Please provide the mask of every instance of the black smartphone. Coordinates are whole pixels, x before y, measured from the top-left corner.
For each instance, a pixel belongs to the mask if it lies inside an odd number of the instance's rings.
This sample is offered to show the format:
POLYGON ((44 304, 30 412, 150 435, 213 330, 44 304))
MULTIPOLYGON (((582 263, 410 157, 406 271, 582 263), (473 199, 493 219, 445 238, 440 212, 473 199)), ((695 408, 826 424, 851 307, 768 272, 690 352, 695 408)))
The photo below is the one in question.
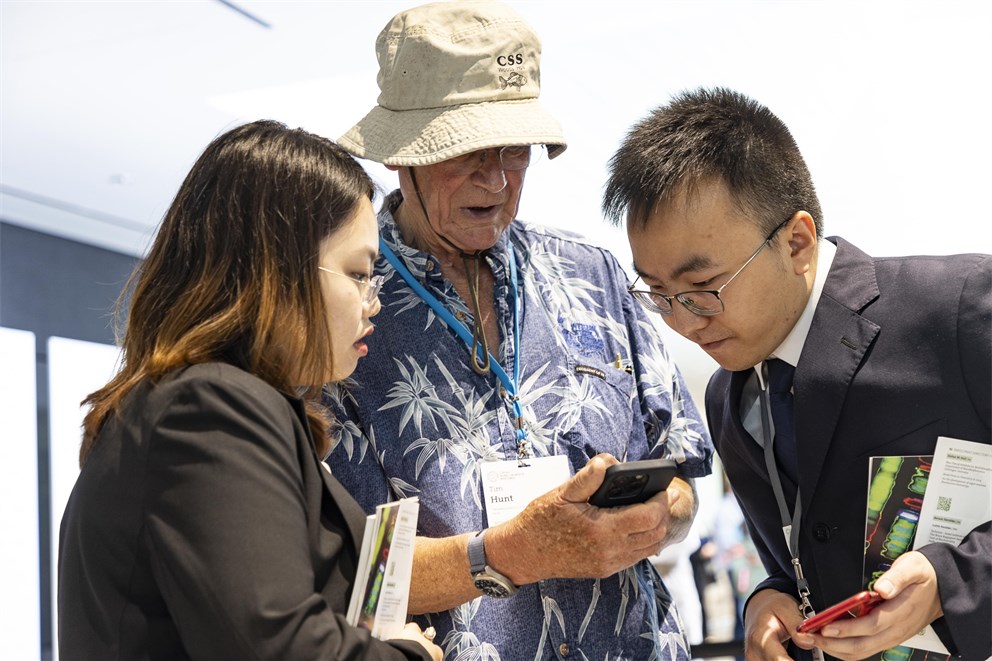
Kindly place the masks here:
POLYGON ((676 463, 669 459, 651 459, 616 464, 607 468, 603 482, 587 502, 598 507, 612 507, 639 503, 666 489, 676 474, 676 463))

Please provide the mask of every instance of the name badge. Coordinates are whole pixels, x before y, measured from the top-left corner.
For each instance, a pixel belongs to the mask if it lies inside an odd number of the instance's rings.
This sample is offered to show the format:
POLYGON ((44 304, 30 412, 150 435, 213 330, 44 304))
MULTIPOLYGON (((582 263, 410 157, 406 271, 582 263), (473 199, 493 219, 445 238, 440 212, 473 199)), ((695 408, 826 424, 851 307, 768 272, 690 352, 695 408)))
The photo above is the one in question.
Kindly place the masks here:
POLYGON ((481 462, 481 473, 483 485, 484 506, 489 526, 497 525, 512 518, 522 511, 533 500, 570 479, 571 472, 566 455, 553 456, 527 459, 526 466, 521 467, 517 459, 501 461, 481 462))

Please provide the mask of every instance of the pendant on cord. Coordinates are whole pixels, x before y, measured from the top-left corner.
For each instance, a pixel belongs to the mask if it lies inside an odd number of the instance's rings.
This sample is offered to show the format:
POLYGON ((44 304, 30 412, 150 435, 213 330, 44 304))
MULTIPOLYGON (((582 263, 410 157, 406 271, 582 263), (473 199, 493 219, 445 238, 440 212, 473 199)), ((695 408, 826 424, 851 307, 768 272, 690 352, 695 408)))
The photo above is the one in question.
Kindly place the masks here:
POLYGON ((469 254, 459 251, 463 261, 472 306, 473 318, 473 333, 470 360, 470 365, 475 373, 483 376, 490 373, 490 357, 487 340, 485 334, 479 301, 479 262, 483 251, 478 251, 473 254, 469 254))

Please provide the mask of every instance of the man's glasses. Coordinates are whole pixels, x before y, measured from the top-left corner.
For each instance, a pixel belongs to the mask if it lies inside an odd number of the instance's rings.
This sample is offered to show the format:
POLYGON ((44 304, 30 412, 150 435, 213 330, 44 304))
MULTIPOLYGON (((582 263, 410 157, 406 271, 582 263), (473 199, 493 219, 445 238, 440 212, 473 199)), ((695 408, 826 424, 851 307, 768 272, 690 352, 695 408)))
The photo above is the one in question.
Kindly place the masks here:
POLYGON ((543 146, 512 146, 505 146, 500 148, 483 149, 467 153, 442 162, 445 169, 452 174, 458 176, 466 176, 474 173, 486 165, 489 159, 497 157, 503 171, 517 171, 525 169, 538 160, 543 150, 543 146))
POLYGON ((380 275, 368 276, 363 275, 358 277, 331 270, 324 267, 318 266, 318 269, 325 272, 345 277, 357 283, 363 292, 363 304, 372 304, 378 295, 384 281, 384 277, 380 275))
POLYGON ((720 287, 714 290, 690 290, 670 295, 663 294, 647 290, 636 290, 633 284, 627 289, 637 301, 650 311, 666 316, 671 315, 673 311, 672 300, 676 300, 692 313, 701 316, 714 316, 724 312, 725 307, 721 297, 722 292, 757 256, 761 251, 781 229, 793 218, 791 214, 771 232, 737 271, 720 287))

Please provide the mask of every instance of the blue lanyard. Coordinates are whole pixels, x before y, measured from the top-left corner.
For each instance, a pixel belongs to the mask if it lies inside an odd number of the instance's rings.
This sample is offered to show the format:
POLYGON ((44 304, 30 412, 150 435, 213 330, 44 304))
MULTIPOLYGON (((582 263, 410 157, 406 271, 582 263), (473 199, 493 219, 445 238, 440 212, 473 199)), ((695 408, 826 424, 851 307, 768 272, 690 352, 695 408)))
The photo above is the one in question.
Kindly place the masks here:
MULTIPOLYGON (((491 369, 500 381, 512 400, 512 406, 515 418, 518 459, 526 459, 530 457, 529 444, 526 440, 527 432, 523 425, 523 415, 517 392, 519 372, 520 349, 518 286, 514 254, 512 244, 507 241, 508 251, 509 275, 511 283, 513 310, 514 357, 513 380, 508 376, 494 356, 489 355, 491 369)), ((380 251, 396 271, 413 290, 463 341, 471 351, 477 351, 482 359, 481 348, 473 347, 473 339, 467 328, 455 319, 451 312, 438 301, 412 274, 380 236, 380 251)))

